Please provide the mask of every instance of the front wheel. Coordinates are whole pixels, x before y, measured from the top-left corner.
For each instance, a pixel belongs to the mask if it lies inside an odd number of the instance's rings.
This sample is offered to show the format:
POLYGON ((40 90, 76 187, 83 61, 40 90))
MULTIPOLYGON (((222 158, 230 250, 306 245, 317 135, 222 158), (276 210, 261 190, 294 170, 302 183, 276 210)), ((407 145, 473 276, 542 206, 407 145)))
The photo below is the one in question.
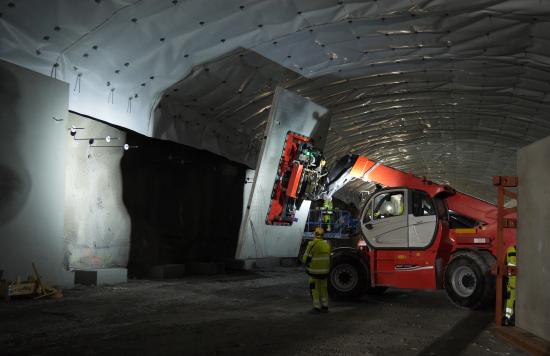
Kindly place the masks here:
POLYGON ((456 254, 449 263, 445 271, 445 289, 448 296, 454 304, 460 307, 471 309, 479 309, 489 304, 493 299, 495 294, 494 283, 494 278, 491 274, 490 267, 482 257, 476 253, 471 251, 456 254))
POLYGON ((346 255, 337 255, 333 257, 331 264, 331 269, 329 275, 329 293, 332 297, 337 298, 356 299, 361 297, 367 290, 369 277, 366 268, 357 257, 346 255))

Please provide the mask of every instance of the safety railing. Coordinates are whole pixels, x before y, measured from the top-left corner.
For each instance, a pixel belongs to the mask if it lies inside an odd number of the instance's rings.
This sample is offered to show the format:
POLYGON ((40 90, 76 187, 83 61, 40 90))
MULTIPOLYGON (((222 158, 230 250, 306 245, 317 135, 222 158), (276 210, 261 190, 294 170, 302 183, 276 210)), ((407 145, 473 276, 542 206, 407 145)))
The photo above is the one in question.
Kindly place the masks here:
POLYGON ((303 235, 304 238, 313 238, 315 229, 318 227, 322 227, 325 231, 325 238, 346 238, 355 234, 358 232, 358 220, 354 218, 349 211, 336 208, 330 212, 323 208, 314 208, 309 211, 308 217, 303 235))

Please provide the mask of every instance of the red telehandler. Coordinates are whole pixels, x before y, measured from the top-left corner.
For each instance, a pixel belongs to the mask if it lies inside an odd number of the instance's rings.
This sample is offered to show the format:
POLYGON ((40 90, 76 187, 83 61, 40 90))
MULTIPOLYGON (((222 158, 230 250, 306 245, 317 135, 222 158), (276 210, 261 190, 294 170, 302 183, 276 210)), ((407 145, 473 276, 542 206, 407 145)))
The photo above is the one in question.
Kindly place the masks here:
MULTIPOLYGON (((496 261, 497 207, 487 202, 457 191, 448 186, 437 184, 425 179, 382 165, 362 156, 348 156, 329 173, 333 180, 324 183, 329 195, 350 180, 361 179, 379 184, 385 187, 372 193, 361 212, 360 220, 361 232, 365 243, 356 248, 341 248, 334 251, 329 281, 330 290, 334 296, 356 297, 366 293, 381 293, 388 287, 419 289, 445 289, 450 299, 459 306, 474 309, 484 306, 492 302, 495 296, 495 278, 490 271, 496 261)), ((515 230, 506 228, 504 235, 504 252, 508 246, 515 245, 515 230)))
MULTIPOLYGON (((492 302, 495 296, 495 278, 490 270, 496 261, 497 209, 495 205, 422 178, 391 168, 362 156, 350 155, 343 157, 327 171, 321 152, 314 149, 305 137, 297 139, 290 131, 286 147, 281 158, 280 169, 275 181, 271 205, 265 223, 287 225, 292 223, 296 206, 300 206, 302 200, 330 199, 336 191, 352 180, 360 179, 384 186, 373 192, 361 211, 360 220, 362 240, 357 247, 336 248, 333 252, 328 291, 335 297, 359 297, 364 294, 380 294, 389 287, 415 289, 445 289, 451 300, 458 306, 474 309, 482 307, 492 302)), ((508 246, 515 245, 515 229, 504 229, 504 252, 508 246)))

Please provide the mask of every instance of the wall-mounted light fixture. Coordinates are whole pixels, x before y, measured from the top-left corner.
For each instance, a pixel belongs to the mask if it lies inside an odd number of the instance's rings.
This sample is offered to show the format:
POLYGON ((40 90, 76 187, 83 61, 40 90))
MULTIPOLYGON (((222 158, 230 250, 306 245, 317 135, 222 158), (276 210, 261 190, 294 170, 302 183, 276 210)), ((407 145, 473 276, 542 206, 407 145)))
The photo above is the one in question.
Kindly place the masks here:
POLYGON ((114 140, 118 140, 120 138, 108 136, 99 138, 78 138, 76 137, 78 130, 83 130, 86 128, 79 127, 75 127, 73 124, 69 130, 70 134, 74 141, 88 141, 89 146, 92 148, 122 148, 126 151, 132 148, 137 148, 140 146, 130 146, 129 144, 119 145, 93 145, 98 141, 105 141, 107 144, 114 140))
MULTIPOLYGON (((134 149, 139 147, 140 146, 125 144, 121 146, 111 145, 90 145, 90 147, 95 148, 111 148, 115 147, 122 148, 126 151, 127 151, 131 148, 134 149)), ((108 140, 107 142, 109 142, 108 140)))
POLYGON ((79 140, 75 138, 76 134, 77 134, 77 130, 82 130, 85 128, 75 127, 73 124, 73 127, 72 125, 70 129, 69 127, 70 135, 74 138, 72 139, 79 140))

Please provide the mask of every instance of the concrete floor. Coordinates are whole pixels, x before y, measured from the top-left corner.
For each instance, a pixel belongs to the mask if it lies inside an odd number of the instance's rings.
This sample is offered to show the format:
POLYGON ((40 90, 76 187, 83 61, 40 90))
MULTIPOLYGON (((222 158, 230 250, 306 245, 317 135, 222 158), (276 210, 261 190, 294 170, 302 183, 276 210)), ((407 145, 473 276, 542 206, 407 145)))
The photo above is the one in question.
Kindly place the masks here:
POLYGON ((389 290, 381 296, 367 298, 359 302, 332 302, 330 314, 312 315, 307 313, 310 306, 305 274, 298 268, 278 268, 270 270, 206 277, 191 277, 180 280, 164 281, 137 281, 109 287, 85 287, 64 291, 65 298, 58 300, 15 300, 10 303, 0 303, 0 354, 45 354, 206 355, 419 355, 518 355, 523 354, 495 337, 490 330, 492 318, 491 312, 471 312, 453 307, 443 292, 389 290))

